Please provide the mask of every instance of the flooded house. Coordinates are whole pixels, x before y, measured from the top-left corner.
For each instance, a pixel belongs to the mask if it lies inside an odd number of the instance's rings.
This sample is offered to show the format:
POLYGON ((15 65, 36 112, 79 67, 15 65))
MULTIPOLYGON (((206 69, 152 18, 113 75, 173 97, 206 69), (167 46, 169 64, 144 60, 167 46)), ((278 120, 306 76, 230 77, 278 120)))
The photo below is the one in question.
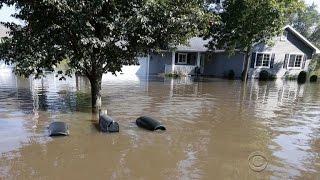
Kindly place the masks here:
MULTIPOLYGON (((204 76, 221 77, 226 76, 230 71, 234 72, 236 77, 241 77, 244 67, 244 54, 238 50, 233 56, 224 50, 209 50, 206 46, 209 41, 204 39, 195 37, 190 39, 188 45, 177 46, 174 51, 164 51, 160 53, 152 53, 148 56, 147 71, 149 75, 153 75, 161 73, 174 73, 188 75, 192 75, 199 74, 204 76)), ((249 77, 258 79, 260 71, 265 70, 271 74, 278 78, 283 78, 288 75, 293 76, 297 75, 302 71, 307 71, 311 60, 315 54, 319 54, 320 50, 291 26, 285 26, 283 35, 274 38, 272 45, 264 44, 259 44, 254 47, 250 59, 249 77)))

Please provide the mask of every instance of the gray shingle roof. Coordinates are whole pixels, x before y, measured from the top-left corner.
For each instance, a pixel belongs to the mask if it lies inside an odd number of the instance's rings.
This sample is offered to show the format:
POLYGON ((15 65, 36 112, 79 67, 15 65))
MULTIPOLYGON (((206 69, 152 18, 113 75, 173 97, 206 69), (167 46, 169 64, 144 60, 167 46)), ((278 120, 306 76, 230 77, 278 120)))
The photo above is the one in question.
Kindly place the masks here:
POLYGON ((209 40, 203 40, 202 38, 196 37, 194 37, 189 40, 188 45, 181 45, 177 46, 177 51, 189 51, 193 52, 191 51, 198 52, 204 52, 208 51, 208 48, 204 46, 208 44, 209 40))

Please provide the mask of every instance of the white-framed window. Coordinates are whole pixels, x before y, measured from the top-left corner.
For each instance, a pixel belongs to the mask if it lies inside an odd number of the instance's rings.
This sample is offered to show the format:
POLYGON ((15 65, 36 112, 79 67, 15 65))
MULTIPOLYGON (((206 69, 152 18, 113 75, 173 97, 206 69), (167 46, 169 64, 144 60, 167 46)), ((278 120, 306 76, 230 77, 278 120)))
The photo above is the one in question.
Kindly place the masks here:
POLYGON ((255 68, 260 68, 258 67, 265 68, 270 68, 271 56, 273 55, 270 53, 256 53, 256 57, 255 68))
POLYGON ((304 55, 298 54, 291 54, 289 55, 288 68, 301 68, 302 66, 303 59, 304 55))
POLYGON ((187 53, 178 53, 178 64, 187 64, 187 53))

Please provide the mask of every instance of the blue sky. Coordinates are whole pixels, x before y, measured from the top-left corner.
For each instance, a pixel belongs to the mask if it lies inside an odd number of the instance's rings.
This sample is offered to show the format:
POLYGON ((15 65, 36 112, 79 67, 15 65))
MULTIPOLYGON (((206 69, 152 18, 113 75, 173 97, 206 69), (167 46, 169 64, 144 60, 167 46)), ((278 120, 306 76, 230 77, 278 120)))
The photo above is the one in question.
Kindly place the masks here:
MULTIPOLYGON (((14 22, 19 23, 19 21, 14 18, 13 18, 9 16, 15 12, 15 8, 11 7, 4 6, 1 10, 0 8, 0 21, 6 22, 10 21, 8 22, 14 22)), ((317 4, 318 6, 318 10, 320 13, 320 0, 303 0, 308 4, 312 4, 313 2, 317 4)))

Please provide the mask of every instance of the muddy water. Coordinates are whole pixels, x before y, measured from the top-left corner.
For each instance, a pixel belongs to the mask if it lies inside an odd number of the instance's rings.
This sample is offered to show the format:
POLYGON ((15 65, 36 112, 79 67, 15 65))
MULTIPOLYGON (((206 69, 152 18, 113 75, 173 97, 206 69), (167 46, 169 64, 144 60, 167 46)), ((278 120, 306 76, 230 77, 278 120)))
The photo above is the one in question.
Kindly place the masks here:
MULTIPOLYGON (((287 178, 298 179, 320 179, 320 134, 320 84, 307 84, 299 86, 294 82, 279 81, 266 83, 250 82, 244 88, 240 81, 230 81, 218 79, 187 79, 175 80, 152 77, 120 77, 103 76, 103 108, 120 123, 120 134, 103 134, 96 129, 90 109, 89 82, 83 78, 73 78, 61 82, 51 74, 43 80, 33 80, 16 77, 9 72, 1 72, 0 80, 0 179, 257 179, 283 179, 287 178), (149 115, 162 121, 167 127, 167 132, 149 132, 138 128, 133 122, 141 115, 149 115), (70 125, 71 136, 62 138, 51 138, 47 136, 46 126, 52 121, 64 121, 70 125), (252 153, 257 153, 267 159, 267 167, 258 173, 250 164, 252 153)), ((253 163, 255 167, 265 163, 260 159, 253 163)))

